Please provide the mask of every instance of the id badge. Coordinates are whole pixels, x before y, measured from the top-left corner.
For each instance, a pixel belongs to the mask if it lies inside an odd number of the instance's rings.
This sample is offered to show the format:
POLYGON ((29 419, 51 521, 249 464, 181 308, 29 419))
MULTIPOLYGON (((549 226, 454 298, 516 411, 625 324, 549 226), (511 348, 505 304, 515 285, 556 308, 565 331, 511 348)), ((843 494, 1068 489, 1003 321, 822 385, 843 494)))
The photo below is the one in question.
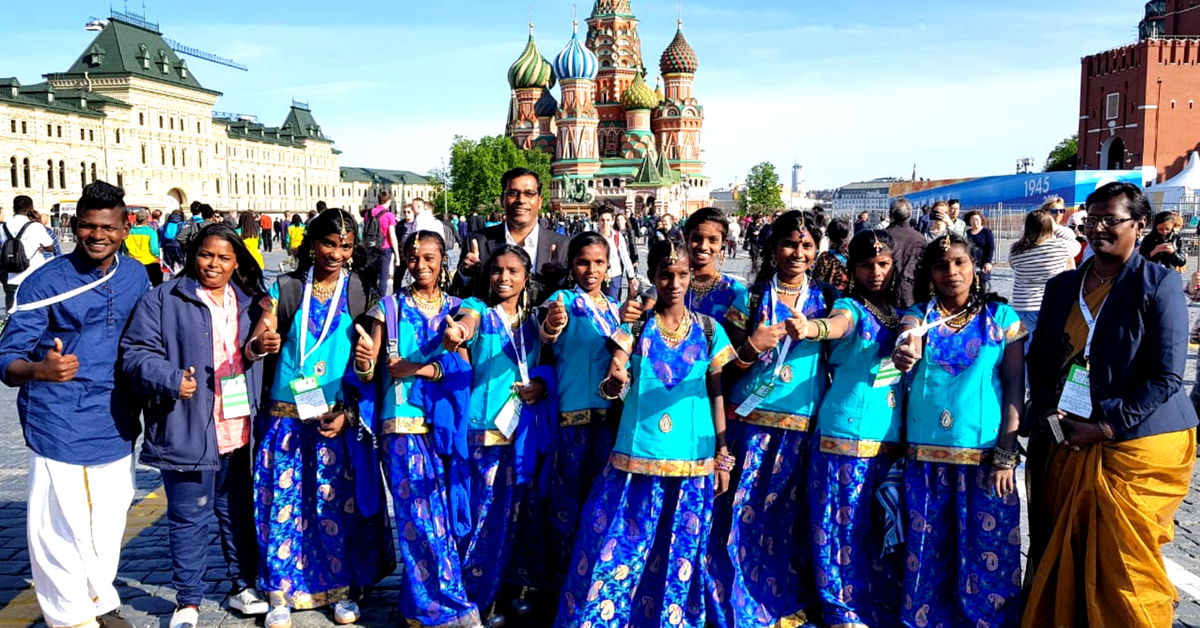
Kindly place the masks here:
POLYGON ((1070 370, 1058 405, 1058 409, 1084 419, 1090 418, 1092 411, 1092 401, 1090 393, 1090 372, 1080 365, 1073 365, 1070 370))
POLYGON ((220 378, 220 386, 222 401, 222 415, 224 419, 230 419, 248 417, 251 413, 249 400, 247 380, 244 374, 220 378))
POLYGON ((514 391, 510 395, 507 401, 501 409, 494 422, 497 429, 503 434, 506 439, 511 438, 517 427, 520 416, 520 407, 521 401, 519 395, 514 391))
POLYGON ((289 383, 295 399, 298 414, 301 420, 306 421, 313 420, 324 414, 328 413, 329 407, 322 390, 315 377, 299 378, 289 383))
POLYGON ((774 381, 760 386, 745 401, 736 408, 735 412, 737 416, 743 417, 747 416, 763 403, 773 390, 775 386, 774 381))
POLYGON ((890 386, 899 380, 903 374, 899 369, 894 366, 893 361, 891 357, 886 357, 882 359, 872 385, 875 388, 881 388, 890 386))

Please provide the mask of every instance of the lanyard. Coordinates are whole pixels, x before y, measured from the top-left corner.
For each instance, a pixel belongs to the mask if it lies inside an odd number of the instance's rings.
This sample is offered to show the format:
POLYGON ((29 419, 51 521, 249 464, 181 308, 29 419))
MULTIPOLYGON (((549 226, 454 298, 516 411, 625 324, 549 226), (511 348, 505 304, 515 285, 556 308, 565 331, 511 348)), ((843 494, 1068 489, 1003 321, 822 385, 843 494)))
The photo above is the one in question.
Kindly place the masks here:
POLYGON ((222 342, 225 348, 226 360, 229 367, 233 369, 238 353, 238 311, 236 297, 227 283, 224 289, 224 305, 218 304, 209 291, 202 286, 198 288, 199 295, 210 311, 214 335, 222 342), (218 315, 222 315, 225 321, 218 321, 218 315))
MULTIPOLYGON (((778 289, 778 280, 777 276, 772 279, 768 303, 769 308, 768 319, 770 325, 777 325, 776 310, 779 304, 778 289)), ((782 371, 787 356, 793 343, 790 336, 786 336, 779 350, 779 354, 774 369, 774 380, 778 380, 782 371)), ((810 285, 807 275, 805 275, 800 294, 796 302, 797 310, 802 311, 808 300, 810 285)))
POLYGON ((117 254, 108 272, 103 274, 99 279, 57 295, 52 296, 45 299, 25 304, 18 303, 14 299, 14 307, 7 312, 10 315, 18 312, 29 311, 63 302, 93 289, 105 283, 115 276, 121 256, 117 254))
POLYGON ((503 323, 503 329, 508 341, 512 346, 517 358, 518 368, 520 373, 522 384, 528 384, 529 380, 529 375, 527 363, 527 358, 524 348, 524 338, 523 329, 518 329, 514 335, 509 317, 501 305, 496 305, 494 309, 500 317, 503 323))
POLYGON ((302 301, 300 325, 300 371, 303 376, 305 362, 313 354, 326 338, 332 326, 333 321, 337 314, 336 309, 338 305, 346 279, 346 274, 342 273, 339 277, 337 285, 329 303, 329 309, 326 314, 322 331, 311 350, 306 350, 307 340, 307 334, 310 310, 310 302, 312 297, 313 271, 309 268, 302 301))
MULTIPOLYGON (((594 316, 598 324, 602 330, 605 338, 611 337, 614 332, 614 327, 604 315, 598 309, 595 305, 591 297, 585 293, 580 288, 576 287, 574 291, 584 299, 587 308, 594 316)), ((606 299, 607 307, 607 313, 612 316, 615 321, 617 318, 616 305, 606 299)))
POLYGON ((1081 313, 1085 323, 1088 327, 1088 333, 1083 354, 1085 366, 1090 361, 1090 351, 1097 323, 1097 318, 1107 299, 1107 295, 1097 309, 1095 317, 1091 312, 1084 298, 1083 287, 1085 281, 1081 281, 1079 296, 1079 305, 1081 313))
POLYGON ((900 334, 896 341, 896 346, 903 344, 909 337, 915 335, 919 338, 924 336, 930 331, 945 325, 948 321, 953 319, 963 312, 962 310, 933 322, 929 322, 930 317, 935 309, 937 301, 935 296, 927 306, 922 325, 912 328, 906 330, 900 334))

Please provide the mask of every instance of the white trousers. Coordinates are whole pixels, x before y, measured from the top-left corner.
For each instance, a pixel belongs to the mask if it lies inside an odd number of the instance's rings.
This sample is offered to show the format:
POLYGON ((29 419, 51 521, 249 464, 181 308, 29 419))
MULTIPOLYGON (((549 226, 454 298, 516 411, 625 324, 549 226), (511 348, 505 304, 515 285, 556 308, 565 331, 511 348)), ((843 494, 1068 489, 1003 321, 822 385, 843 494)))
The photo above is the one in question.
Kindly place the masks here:
POLYGON ((97 616, 119 608, 120 600, 114 585, 127 515, 134 493, 133 459, 132 454, 106 465, 83 466, 54 461, 31 452, 30 461, 27 521, 28 544, 36 595, 47 626, 57 628, 95 626, 97 616))

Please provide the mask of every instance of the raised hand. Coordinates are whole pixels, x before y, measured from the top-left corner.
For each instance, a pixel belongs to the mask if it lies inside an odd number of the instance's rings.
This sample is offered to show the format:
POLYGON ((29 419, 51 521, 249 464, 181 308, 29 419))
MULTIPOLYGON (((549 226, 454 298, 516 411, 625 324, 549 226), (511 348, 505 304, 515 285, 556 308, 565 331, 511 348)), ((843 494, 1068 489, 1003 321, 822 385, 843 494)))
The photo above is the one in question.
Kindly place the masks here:
POLYGON ((375 344, 372 335, 365 330, 361 325, 356 323, 355 328, 358 334, 358 339, 355 346, 354 357, 356 363, 370 365, 375 361, 377 356, 375 344))
POLYGON ((464 259, 463 268, 465 271, 474 272, 479 269, 481 263, 481 259, 479 254, 478 239, 474 238, 470 238, 470 249, 464 259))
POLYGON ((759 324, 749 339, 753 349, 761 352, 765 352, 777 346, 788 333, 788 321, 793 319, 789 319, 773 325, 768 325, 765 321, 759 324))
POLYGON ((195 367, 189 367, 182 375, 179 391, 179 398, 182 400, 187 400, 193 397, 197 388, 197 384, 194 377, 195 371, 195 367))
POLYGON ((893 363, 901 372, 908 372, 912 370, 920 360, 923 353, 922 342, 922 338, 916 334, 909 334, 903 343, 897 345, 893 351, 893 363))
POLYGON ((548 304, 548 309, 546 321, 547 330, 554 334, 561 332, 568 323, 568 314, 564 305, 560 300, 556 299, 548 304))
POLYGON ((60 338, 54 338, 54 346, 38 364, 37 375, 36 379, 43 381, 60 382, 65 382, 73 380, 79 368, 78 358, 74 355, 63 355, 63 344, 60 338))
POLYGON ((619 308, 619 315, 621 323, 632 323, 640 320, 646 310, 639 297, 636 280, 631 280, 628 295, 626 300, 619 308))
POLYGON ((259 347, 261 350, 257 353, 266 354, 276 354, 281 350, 282 340, 280 335, 275 329, 275 322, 270 320, 265 320, 265 328, 259 339, 259 347))
MULTIPOLYGON (((804 314, 790 307, 788 307, 792 317, 783 321, 786 333, 793 341, 800 341, 808 338, 808 319, 804 314)), ((762 347, 756 343, 756 346, 762 347)))
POLYGON ((443 347, 448 351, 457 351, 466 340, 466 330, 463 324, 451 318, 447 318, 446 329, 443 335, 443 347))

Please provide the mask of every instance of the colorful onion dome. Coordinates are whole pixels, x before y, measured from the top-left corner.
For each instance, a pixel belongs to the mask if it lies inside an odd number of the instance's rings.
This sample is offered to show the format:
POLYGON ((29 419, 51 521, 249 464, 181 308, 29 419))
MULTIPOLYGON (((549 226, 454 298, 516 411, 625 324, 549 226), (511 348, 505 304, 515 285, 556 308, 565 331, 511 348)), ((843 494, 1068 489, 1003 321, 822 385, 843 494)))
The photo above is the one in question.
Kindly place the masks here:
POLYGON ((656 98, 656 105, 662 102, 665 98, 665 94, 662 88, 660 83, 661 77, 658 79, 656 79, 656 85, 654 91, 656 98))
POLYGON ((574 32, 570 41, 557 56, 554 62, 554 70, 558 80, 584 79, 589 80, 594 80, 598 72, 598 60, 595 54, 585 46, 578 41, 578 24, 577 20, 574 24, 574 32))
POLYGON ((531 27, 528 43, 520 57, 513 63, 508 72, 508 80, 511 88, 516 89, 545 87, 553 85, 554 78, 552 69, 548 61, 540 54, 534 41, 532 24, 531 27))
POLYGON ((629 0, 596 0, 593 8, 592 17, 616 15, 632 15, 629 0))
POLYGON ((543 117, 552 117, 557 114, 558 104, 549 89, 544 89, 541 96, 534 106, 535 115, 540 118, 543 117))
POLYGON ((651 109, 658 105, 660 101, 652 90, 648 87, 641 74, 637 74, 634 80, 624 91, 621 96, 620 103, 625 110, 629 111, 647 109, 651 109))
POLYGON ((693 49, 686 40, 682 32, 682 22, 679 21, 676 35, 663 53, 660 62, 660 69, 663 75, 681 73, 694 74, 698 67, 698 60, 693 49))

